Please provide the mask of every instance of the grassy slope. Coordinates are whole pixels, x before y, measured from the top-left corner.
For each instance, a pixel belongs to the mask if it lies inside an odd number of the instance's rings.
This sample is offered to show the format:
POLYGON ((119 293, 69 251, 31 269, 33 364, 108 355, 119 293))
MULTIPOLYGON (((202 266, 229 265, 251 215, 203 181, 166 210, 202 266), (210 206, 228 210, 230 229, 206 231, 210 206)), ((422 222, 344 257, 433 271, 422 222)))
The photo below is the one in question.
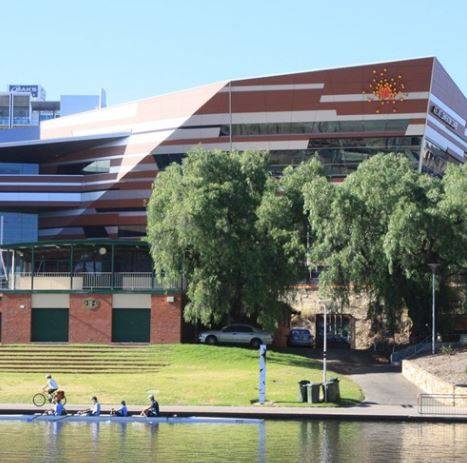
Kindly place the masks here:
MULTIPOLYGON (((114 404, 125 398, 128 404, 141 404, 146 402, 147 393, 156 391, 161 404, 216 405, 248 405, 258 397, 258 352, 253 350, 233 347, 212 347, 200 345, 172 345, 170 346, 150 346, 142 349, 147 358, 165 364, 159 371, 153 373, 111 374, 58 374, 57 379, 61 388, 67 392, 68 403, 87 403, 91 395, 96 394, 104 404, 114 404)), ((267 362, 267 400, 278 405, 298 405, 297 381, 304 379, 319 382, 321 378, 321 368, 320 364, 295 354, 269 351, 267 362)), ((32 394, 37 392, 45 381, 44 375, 36 373, 0 373, 0 403, 31 403, 32 394)), ((361 390, 351 380, 341 377, 341 393, 344 403, 362 400, 361 390)), ((111 349, 106 356, 112 357, 111 349)), ((133 350, 129 349, 129 356, 133 350)))

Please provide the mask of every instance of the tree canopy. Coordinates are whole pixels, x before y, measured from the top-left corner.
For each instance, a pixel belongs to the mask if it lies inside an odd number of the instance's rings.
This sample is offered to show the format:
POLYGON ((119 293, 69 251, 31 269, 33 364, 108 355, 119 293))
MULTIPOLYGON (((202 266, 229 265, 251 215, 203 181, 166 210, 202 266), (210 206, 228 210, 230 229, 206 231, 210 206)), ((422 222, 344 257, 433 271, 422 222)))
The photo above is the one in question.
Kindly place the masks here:
POLYGON ((184 312, 185 320, 209 325, 232 319, 252 319, 271 328, 289 307, 284 303, 292 290, 306 275, 306 264, 321 268, 320 289, 336 302, 346 305, 352 293, 365 294, 369 301, 369 314, 375 332, 395 332, 402 308, 407 308, 418 332, 423 332, 430 316, 430 263, 439 262, 438 306, 449 310, 459 303, 459 296, 466 287, 467 250, 467 166, 449 166, 442 180, 418 172, 404 155, 386 154, 377 155, 364 162, 340 184, 332 184, 324 174, 320 162, 314 158, 295 167, 287 166, 280 179, 273 178, 268 171, 269 154, 262 152, 236 152, 208 151, 198 147, 187 154, 181 165, 173 164, 158 175, 148 207, 148 238, 157 276, 168 285, 183 274, 185 278, 187 302, 184 312))
POLYGON ((400 310, 406 306, 418 332, 423 331, 430 314, 430 262, 440 263, 439 301, 446 307, 453 286, 451 277, 461 275, 467 269, 466 238, 467 214, 466 200, 467 176, 466 167, 450 166, 442 180, 417 173, 408 159, 402 155, 375 155, 364 163, 339 186, 333 186, 322 176, 308 182, 304 188, 305 205, 313 235, 310 257, 315 264, 323 266, 320 278, 320 287, 335 300, 347 304, 351 292, 367 294, 370 301, 369 314, 376 330, 395 331, 400 310))
POLYGON ((229 319, 252 318, 271 328, 284 309, 283 296, 297 279, 303 264, 297 266, 297 261, 303 261, 304 249, 296 226, 295 211, 291 209, 288 195, 277 196, 277 184, 268 174, 268 154, 256 152, 229 153, 198 148, 187 154, 181 165, 172 164, 157 177, 148 207, 148 236, 157 276, 168 283, 182 272, 185 276, 188 303, 183 314, 188 321, 199 321, 206 325, 229 319))

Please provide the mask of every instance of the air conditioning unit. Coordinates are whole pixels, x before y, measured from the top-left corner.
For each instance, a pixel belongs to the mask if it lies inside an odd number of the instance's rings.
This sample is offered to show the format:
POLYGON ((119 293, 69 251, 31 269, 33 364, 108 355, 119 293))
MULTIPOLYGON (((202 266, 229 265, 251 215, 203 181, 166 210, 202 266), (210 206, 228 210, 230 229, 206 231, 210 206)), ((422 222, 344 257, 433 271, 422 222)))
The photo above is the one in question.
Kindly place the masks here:
POLYGON ((167 296, 167 302, 171 303, 175 302, 175 297, 173 296, 167 296))

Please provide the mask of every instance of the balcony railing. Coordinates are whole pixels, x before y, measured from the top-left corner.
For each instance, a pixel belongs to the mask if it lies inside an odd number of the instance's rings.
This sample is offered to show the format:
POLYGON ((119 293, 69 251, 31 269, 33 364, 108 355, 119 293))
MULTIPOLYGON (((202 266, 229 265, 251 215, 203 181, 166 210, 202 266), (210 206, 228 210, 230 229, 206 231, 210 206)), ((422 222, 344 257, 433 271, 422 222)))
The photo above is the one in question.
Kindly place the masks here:
POLYGON ((66 272, 36 272, 33 274, 30 272, 18 272, 0 280, 0 285, 3 290, 33 290, 82 291, 105 290, 130 291, 178 289, 182 286, 180 281, 172 283, 169 288, 162 285, 154 276, 151 272, 93 272, 89 273, 83 272, 72 273, 66 272))

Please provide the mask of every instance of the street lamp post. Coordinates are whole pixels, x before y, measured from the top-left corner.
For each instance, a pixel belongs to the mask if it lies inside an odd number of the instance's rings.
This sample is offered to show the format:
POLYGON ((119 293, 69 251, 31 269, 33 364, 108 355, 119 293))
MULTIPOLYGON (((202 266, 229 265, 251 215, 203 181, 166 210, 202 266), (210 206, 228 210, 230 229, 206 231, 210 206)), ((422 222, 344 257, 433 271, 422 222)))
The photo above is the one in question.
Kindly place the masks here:
POLYGON ((326 385, 327 377, 326 379, 327 373, 327 307, 324 303, 323 324, 323 362, 322 379, 324 395, 324 401, 327 402, 327 389, 326 385))
POLYGON ((428 263, 429 266, 432 272, 432 354, 434 355, 436 351, 436 317, 435 296, 435 277, 438 266, 439 268, 439 263, 428 263))

